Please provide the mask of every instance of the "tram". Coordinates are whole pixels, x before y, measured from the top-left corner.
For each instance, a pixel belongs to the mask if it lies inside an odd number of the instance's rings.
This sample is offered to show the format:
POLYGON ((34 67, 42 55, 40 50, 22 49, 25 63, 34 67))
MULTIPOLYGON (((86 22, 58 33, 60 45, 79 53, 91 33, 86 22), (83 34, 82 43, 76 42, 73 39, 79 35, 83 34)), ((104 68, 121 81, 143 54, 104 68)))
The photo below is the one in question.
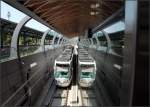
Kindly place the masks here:
POLYGON ((67 48, 65 48, 65 49, 61 55, 55 60, 54 67, 54 77, 56 81, 57 86, 64 87, 68 87, 70 84, 72 80, 72 75, 73 69, 72 65, 73 59, 73 47, 69 48, 71 47, 67 48))
POLYGON ((96 63, 94 59, 87 53, 87 51, 81 48, 78 50, 78 82, 81 87, 88 87, 92 86, 93 82, 95 81, 96 73, 96 63))

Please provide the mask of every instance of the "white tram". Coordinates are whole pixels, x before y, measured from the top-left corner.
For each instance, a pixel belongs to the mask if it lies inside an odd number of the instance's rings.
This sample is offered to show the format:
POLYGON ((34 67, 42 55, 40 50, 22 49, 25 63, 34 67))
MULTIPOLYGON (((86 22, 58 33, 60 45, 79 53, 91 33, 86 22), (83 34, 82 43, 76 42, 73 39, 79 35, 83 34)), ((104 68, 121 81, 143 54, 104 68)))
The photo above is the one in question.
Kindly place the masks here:
POLYGON ((55 60, 54 69, 54 77, 58 86, 62 87, 66 87, 70 85, 72 78, 72 74, 73 70, 72 66, 73 54, 73 48, 69 48, 71 47, 67 48, 66 48, 60 56, 55 60))
POLYGON ((87 53, 87 51, 81 48, 78 50, 78 82, 81 87, 88 87, 92 86, 93 82, 95 81, 96 73, 96 63, 94 59, 87 53))

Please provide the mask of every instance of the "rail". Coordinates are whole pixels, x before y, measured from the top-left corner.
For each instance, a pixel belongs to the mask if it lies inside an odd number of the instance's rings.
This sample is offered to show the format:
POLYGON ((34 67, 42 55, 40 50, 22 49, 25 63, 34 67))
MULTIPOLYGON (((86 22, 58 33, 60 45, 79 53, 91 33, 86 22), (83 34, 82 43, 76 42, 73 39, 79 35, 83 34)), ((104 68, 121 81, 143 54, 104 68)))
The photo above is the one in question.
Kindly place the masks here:
POLYGON ((53 107, 58 106, 62 106, 66 107, 68 103, 68 97, 69 91, 69 87, 65 88, 61 88, 57 87, 55 90, 55 92, 53 94, 48 106, 52 107, 55 106, 53 107), (58 102, 57 105, 55 105, 56 101, 59 101, 58 100, 62 103, 59 104, 58 102))
POLYGON ((85 106, 84 103, 83 93, 81 92, 83 92, 81 87, 80 88, 81 101, 81 105, 84 106, 85 106))
POLYGON ((90 107, 97 107, 97 105, 96 98, 94 93, 93 88, 82 88, 80 87, 81 100, 81 104, 83 107, 87 107, 85 106, 90 107), (85 92, 85 93, 84 94, 84 92, 85 92))
POLYGON ((64 106, 67 106, 68 101, 69 89, 67 86, 67 94, 65 104, 64 106))
MULTIPOLYGON (((28 80, 21 86, 19 86, 21 87, 17 89, 7 100, 3 103, 1 107, 3 107, 7 104, 18 94, 19 94, 19 91, 20 93, 23 88, 24 90, 24 87, 28 86, 29 82, 41 71, 39 71, 35 73, 28 79, 30 80, 28 80)), ((21 97, 19 101, 18 100, 16 104, 19 104, 17 103, 23 99, 23 97, 24 97, 30 93, 31 89, 33 89, 37 84, 44 76, 45 75, 42 76, 36 81, 34 85, 30 87, 28 91, 21 97)))

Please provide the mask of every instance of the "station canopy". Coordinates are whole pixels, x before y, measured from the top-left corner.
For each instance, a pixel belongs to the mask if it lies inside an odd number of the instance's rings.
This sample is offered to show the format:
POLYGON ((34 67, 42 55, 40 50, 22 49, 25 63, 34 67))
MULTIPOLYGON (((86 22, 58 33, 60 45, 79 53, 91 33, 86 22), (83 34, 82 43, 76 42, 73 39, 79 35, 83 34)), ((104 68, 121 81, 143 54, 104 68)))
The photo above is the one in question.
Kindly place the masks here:
POLYGON ((84 34, 85 30, 86 30, 89 28, 93 28, 97 26, 117 11, 123 6, 124 0, 13 0, 16 2, 20 4, 24 7, 30 11, 35 13, 36 15, 42 19, 51 26, 56 29, 63 34, 70 38, 71 37, 78 36, 84 34))

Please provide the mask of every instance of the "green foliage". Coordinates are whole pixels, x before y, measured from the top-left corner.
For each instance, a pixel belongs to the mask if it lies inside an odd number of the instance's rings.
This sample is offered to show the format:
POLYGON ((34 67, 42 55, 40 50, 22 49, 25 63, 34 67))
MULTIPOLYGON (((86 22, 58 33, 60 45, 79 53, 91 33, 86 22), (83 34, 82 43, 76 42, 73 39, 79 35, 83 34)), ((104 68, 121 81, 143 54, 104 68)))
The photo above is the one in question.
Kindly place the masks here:
POLYGON ((6 46, 10 46, 11 42, 11 35, 12 34, 8 33, 4 35, 3 38, 3 44, 6 46))

